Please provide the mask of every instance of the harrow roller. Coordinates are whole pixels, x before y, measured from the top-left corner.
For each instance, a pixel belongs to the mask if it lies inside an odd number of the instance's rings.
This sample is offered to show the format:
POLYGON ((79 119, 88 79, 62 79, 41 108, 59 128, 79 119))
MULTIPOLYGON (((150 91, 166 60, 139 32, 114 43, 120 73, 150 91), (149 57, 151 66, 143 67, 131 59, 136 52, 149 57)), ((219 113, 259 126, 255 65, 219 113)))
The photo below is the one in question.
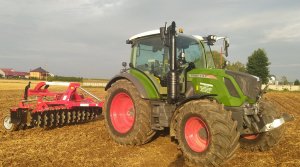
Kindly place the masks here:
POLYGON ((78 109, 74 110, 70 110, 72 111, 64 110, 51 110, 45 111, 42 113, 34 113, 32 116, 33 120, 31 126, 33 126, 45 128, 51 128, 60 127, 68 125, 84 123, 96 118, 101 114, 101 110, 95 110, 81 109, 78 109), (89 115, 93 115, 93 119, 89 118, 89 115))

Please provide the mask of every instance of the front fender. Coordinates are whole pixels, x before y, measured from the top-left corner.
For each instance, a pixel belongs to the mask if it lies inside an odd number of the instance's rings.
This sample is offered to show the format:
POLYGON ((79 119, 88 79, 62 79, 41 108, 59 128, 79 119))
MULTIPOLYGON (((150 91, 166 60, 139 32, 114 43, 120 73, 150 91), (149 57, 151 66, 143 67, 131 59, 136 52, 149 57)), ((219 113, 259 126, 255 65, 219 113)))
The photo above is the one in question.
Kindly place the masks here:
POLYGON ((130 80, 128 81, 132 82, 139 92, 141 97, 144 98, 148 98, 147 92, 146 91, 141 82, 136 78, 129 73, 121 73, 117 75, 112 78, 107 84, 105 88, 105 91, 107 91, 112 85, 114 83, 118 80, 123 79, 130 80))

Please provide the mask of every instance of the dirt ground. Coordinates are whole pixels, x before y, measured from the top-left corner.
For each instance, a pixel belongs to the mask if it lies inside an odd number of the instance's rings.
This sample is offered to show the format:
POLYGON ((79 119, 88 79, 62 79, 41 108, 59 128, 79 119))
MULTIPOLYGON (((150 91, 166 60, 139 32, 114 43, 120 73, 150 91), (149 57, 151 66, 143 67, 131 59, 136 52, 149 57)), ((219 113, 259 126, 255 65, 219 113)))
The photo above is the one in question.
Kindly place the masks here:
MULTIPOLYGON (((8 133, 1 129, 0 132, 0 166, 136 166, 185 166, 180 152, 177 148, 177 145, 171 141, 167 134, 161 133, 152 141, 146 145, 134 147, 118 145, 110 138, 104 124, 103 117, 95 121, 83 124, 63 127, 51 130, 44 130, 40 128, 36 128, 8 133)), ((295 115, 295 120, 285 125, 285 135, 278 145, 269 151, 263 152, 251 152, 240 149, 237 151, 235 157, 228 162, 225 166, 229 167, 234 166, 242 167, 247 166, 277 166, 281 167, 290 166, 300 166, 300 122, 298 121, 300 116, 300 93, 280 92, 270 92, 265 96, 276 104, 282 112, 286 112, 295 115)), ((4 114, 8 113, 10 107, 17 106, 17 102, 21 99, 23 91, 24 90, 18 88, 6 90, 0 89, 0 116, 2 120, 4 114)), ((99 97, 103 98, 105 93, 101 88, 90 88, 88 89, 99 97)))

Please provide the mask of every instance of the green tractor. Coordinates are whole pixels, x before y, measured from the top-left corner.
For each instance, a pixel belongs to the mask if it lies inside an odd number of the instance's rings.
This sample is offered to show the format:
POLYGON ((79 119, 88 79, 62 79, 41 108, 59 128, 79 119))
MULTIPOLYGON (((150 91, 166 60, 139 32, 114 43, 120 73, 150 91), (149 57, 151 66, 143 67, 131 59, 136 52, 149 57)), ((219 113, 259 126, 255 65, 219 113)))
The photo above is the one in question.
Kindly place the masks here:
POLYGON ((171 136, 178 144, 185 158, 187 164, 206 166, 217 166, 229 159, 239 147, 251 150, 267 150, 276 144, 282 136, 282 124, 292 119, 291 115, 285 114, 281 115, 273 105, 262 97, 263 92, 259 78, 245 73, 235 72, 222 69, 216 69, 210 47, 219 39, 224 40, 224 49, 227 56, 229 44, 227 38, 219 38, 213 35, 205 37, 187 35, 183 34, 181 30, 177 31, 175 21, 168 27, 164 26, 157 30, 147 32, 136 35, 127 40, 127 44, 131 45, 132 50, 130 63, 127 69, 127 63, 123 63, 124 68, 119 74, 112 78, 105 88, 107 94, 103 108, 105 117, 105 123, 110 135, 116 142, 126 145, 141 145, 150 141, 157 131, 169 130, 171 136))

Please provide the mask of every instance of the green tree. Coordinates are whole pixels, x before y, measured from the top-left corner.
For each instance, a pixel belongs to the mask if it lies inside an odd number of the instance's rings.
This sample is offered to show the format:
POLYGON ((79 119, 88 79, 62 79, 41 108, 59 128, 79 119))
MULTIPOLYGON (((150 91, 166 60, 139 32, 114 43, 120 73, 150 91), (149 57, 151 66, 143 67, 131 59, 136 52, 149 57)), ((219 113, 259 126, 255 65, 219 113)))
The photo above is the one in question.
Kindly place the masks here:
POLYGON ((4 77, 2 76, 4 75, 0 74, 0 78, 4 77))
POLYGON ((300 85, 300 83, 298 79, 296 79, 294 83, 294 85, 300 85))
POLYGON ((246 68, 244 64, 238 61, 237 62, 229 63, 231 64, 227 65, 226 69, 234 71, 245 72, 247 72, 246 68))
POLYGON ((252 54, 252 55, 248 57, 247 68, 246 68, 248 73, 254 75, 255 75, 261 78, 262 82, 262 83, 266 84, 268 81, 269 71, 269 67, 270 63, 267 56, 265 51, 264 50, 259 48, 260 49, 255 50, 252 54))
POLYGON ((212 51, 212 57, 213 57, 216 68, 220 68, 219 69, 223 68, 226 62, 226 58, 217 51, 213 50, 215 51, 212 51))

